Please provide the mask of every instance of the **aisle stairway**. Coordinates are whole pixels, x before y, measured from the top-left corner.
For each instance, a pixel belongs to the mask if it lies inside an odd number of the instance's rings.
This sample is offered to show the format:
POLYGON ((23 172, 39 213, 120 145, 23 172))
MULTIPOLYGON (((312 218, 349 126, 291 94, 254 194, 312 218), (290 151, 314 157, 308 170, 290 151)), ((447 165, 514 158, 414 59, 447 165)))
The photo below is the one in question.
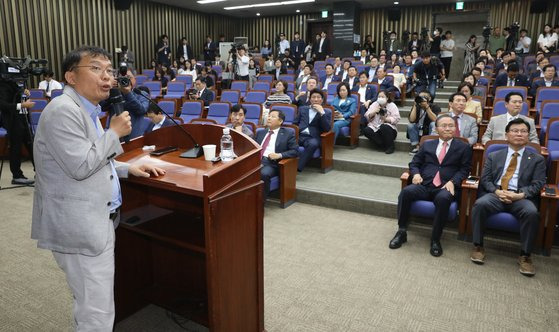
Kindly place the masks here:
MULTIPOLYGON (((333 170, 325 174, 320 173, 319 168, 309 167, 297 175, 297 201, 327 207, 391 218, 396 218, 397 198, 401 188, 400 179, 402 172, 408 168, 408 164, 412 158, 409 154, 410 145, 406 135, 406 128, 409 112, 414 101, 409 97, 404 106, 399 106, 400 113, 402 118, 398 126, 398 135, 396 141, 396 152, 390 155, 374 150, 370 142, 364 136, 360 136, 359 145, 355 150, 345 146, 336 145, 334 151, 334 165, 333 170)), ((449 81, 443 89, 438 89, 435 101, 441 108, 442 112, 448 112, 448 97, 456 91, 459 81, 449 81)))

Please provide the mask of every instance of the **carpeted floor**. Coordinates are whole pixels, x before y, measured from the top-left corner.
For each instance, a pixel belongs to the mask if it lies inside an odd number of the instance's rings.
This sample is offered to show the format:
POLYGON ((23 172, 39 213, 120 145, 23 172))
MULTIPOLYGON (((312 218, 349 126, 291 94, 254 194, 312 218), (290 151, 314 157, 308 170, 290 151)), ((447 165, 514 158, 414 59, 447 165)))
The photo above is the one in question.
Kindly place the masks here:
MULTIPOLYGON (((546 331, 559 331, 559 251, 555 250, 552 257, 534 256, 537 272, 533 279, 519 275, 516 263, 518 244, 505 241, 487 240, 487 263, 482 267, 469 262, 470 244, 456 240, 456 234, 446 230, 442 243, 445 251, 441 258, 432 258, 428 252, 429 228, 417 225, 410 228, 408 243, 398 250, 388 250, 388 242, 397 228, 394 220, 295 203, 285 211, 269 203, 265 213, 265 324, 267 331, 546 331)), ((72 300, 63 275, 56 265, 50 252, 37 249, 36 242, 29 239, 32 198, 32 187, 0 191, 0 331, 68 331, 72 328, 71 308, 72 300)), ((182 331, 161 308, 149 306, 116 326, 116 331, 182 331)), ((204 331, 198 325, 186 323, 186 331, 204 331)), ((8 175, 4 173, 1 185, 6 186, 8 175)), ((26 174, 33 174, 26 163, 26 174)))

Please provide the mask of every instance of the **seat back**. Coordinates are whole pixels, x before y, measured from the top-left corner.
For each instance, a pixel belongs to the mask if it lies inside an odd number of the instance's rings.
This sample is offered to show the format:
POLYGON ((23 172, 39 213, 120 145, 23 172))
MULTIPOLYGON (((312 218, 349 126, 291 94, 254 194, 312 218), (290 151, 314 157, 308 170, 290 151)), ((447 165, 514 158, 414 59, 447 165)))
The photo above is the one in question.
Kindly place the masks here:
POLYGON ((270 82, 271 83, 274 79, 274 75, 268 74, 260 74, 257 80, 258 81, 266 82, 270 82))
POLYGON ((283 74, 279 75, 279 80, 283 80, 287 82, 295 82, 295 75, 293 74, 283 74))
POLYGON ((557 100, 547 100, 542 103, 542 105, 540 115, 540 123, 543 130, 544 124, 541 122, 543 121, 547 122, 550 118, 557 117, 559 117, 559 99, 557 100))
POLYGON ((148 81, 148 76, 144 75, 137 75, 135 76, 136 82, 136 86, 140 86, 143 85, 144 82, 148 81))
POLYGON ((157 103, 157 104, 166 114, 168 116, 174 116, 176 107, 176 104, 174 100, 162 100, 157 103))
MULTIPOLYGON (((489 140, 485 145, 485 149, 481 166, 481 169, 483 169, 483 166, 488 155, 491 153, 499 150, 508 148, 508 142, 505 140, 489 140)), ((541 154, 541 146, 538 144, 533 143, 529 143, 527 144, 526 149, 536 153, 541 154)))
POLYGON ((51 100, 63 94, 63 89, 55 89, 51 91, 51 100))
POLYGON ((255 82, 253 87, 252 90, 257 90, 264 91, 268 93, 270 92, 271 86, 271 81, 259 81, 255 82))
POLYGON ((248 81, 232 81, 230 89, 233 90, 239 90, 241 95, 244 96, 248 89, 248 81))
POLYGON ((252 90, 247 92, 244 99, 245 102, 254 103, 263 103, 266 101, 267 95, 267 91, 262 91, 252 90))
POLYGON ((147 76, 148 79, 150 79, 154 77, 155 70, 153 69, 143 69, 142 72, 143 75, 147 76))
POLYGON ((555 100, 559 100, 559 87, 541 87, 537 89, 537 90, 535 102, 535 107, 538 112, 541 108, 541 104, 545 101, 555 100))
POLYGON ((221 77, 221 72, 222 74, 223 68, 219 65, 212 65, 212 67, 211 68, 216 72, 218 77, 221 77))
POLYGON ((272 104, 270 108, 270 111, 274 110, 278 110, 282 111, 285 115, 285 119, 283 123, 286 124, 292 124, 294 120, 297 110, 296 106, 294 105, 280 104, 272 104))
POLYGON ((36 129, 37 129, 40 117, 42 113, 43 112, 30 112, 30 122, 31 128, 33 133, 36 133, 36 129))
POLYGON ((40 112, 45 108, 48 103, 48 100, 46 99, 30 99, 29 101, 33 102, 36 104, 28 111, 35 112, 40 112))
POLYGON ((254 125, 259 125, 261 121, 262 115, 262 105, 259 103, 248 103, 246 102, 241 104, 241 105, 245 111, 245 122, 250 122, 256 124, 254 125))
POLYGON ((328 95, 335 96, 337 93, 337 86, 341 83, 339 82, 330 82, 332 83, 328 84, 327 93, 328 95))
POLYGON ((142 85, 148 88, 150 92, 150 96, 151 98, 155 98, 161 95, 161 82, 159 81, 147 81, 142 85))
POLYGON ((545 143, 545 145, 550 152, 555 151, 559 151, 559 117, 552 117, 554 118, 550 118, 547 122, 547 133, 545 143))
POLYGON ((228 102, 214 102, 209 105, 209 107, 207 117, 207 119, 215 120, 218 124, 222 124, 222 125, 226 124, 229 117, 230 107, 231 109, 231 104, 228 102))
MULTIPOLYGON (((500 99, 501 100, 495 100, 494 106, 493 107, 492 116, 493 116, 501 115, 507 113, 507 111, 504 100, 500 99)), ((523 105, 520 114, 527 116, 529 115, 529 107, 527 102, 523 102, 523 105)))
POLYGON ((181 97, 185 95, 186 89, 186 85, 184 82, 180 82, 174 81, 176 82, 169 82, 167 86, 167 97, 181 97))
POLYGON ((189 123, 192 119, 199 118, 202 116, 203 106, 203 101, 185 101, 182 106, 180 116, 184 123, 189 123))
POLYGON ((180 75, 176 76, 176 81, 185 83, 185 85, 186 89, 190 89, 193 85, 193 76, 191 75, 180 75))
POLYGON ((228 102, 232 104, 230 105, 235 105, 239 103, 240 97, 241 92, 238 90, 223 90, 220 99, 220 101, 224 102, 228 102))
POLYGON ((29 98, 32 99, 40 99, 45 98, 45 91, 41 89, 30 89, 29 91, 30 93, 29 98))
POLYGON ((478 84, 486 87, 489 85, 489 79, 486 77, 480 77, 478 81, 478 84))
POLYGON ((528 91, 526 87, 518 86, 511 87, 507 86, 496 87, 495 97, 493 98, 498 99, 504 99, 508 93, 513 92, 518 92, 522 95, 524 100, 526 100, 528 93, 528 91))

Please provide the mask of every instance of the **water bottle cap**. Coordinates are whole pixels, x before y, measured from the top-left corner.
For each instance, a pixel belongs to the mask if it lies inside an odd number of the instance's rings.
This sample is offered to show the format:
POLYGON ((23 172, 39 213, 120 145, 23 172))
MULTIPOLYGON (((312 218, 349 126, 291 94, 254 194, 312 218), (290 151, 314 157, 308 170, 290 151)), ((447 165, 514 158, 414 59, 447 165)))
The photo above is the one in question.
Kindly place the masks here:
POLYGON ((228 127, 224 128, 223 129, 223 134, 229 135, 230 133, 230 128, 226 128, 228 127))

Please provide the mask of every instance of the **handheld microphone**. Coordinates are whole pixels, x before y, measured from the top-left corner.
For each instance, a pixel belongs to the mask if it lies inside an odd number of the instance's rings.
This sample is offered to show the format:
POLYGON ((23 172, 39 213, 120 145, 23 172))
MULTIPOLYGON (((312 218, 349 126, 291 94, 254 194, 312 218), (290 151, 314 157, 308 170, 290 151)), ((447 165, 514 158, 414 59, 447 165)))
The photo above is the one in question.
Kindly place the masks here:
POLYGON ((181 158, 197 158, 203 155, 203 150, 202 148, 191 135, 188 131, 187 131, 170 115, 149 97, 143 94, 141 89, 135 88, 134 87, 133 92, 147 99, 152 106, 155 107, 168 117, 172 121, 176 127, 180 128, 183 133, 194 143, 194 147, 191 149, 185 152, 180 155, 181 158))
MULTIPOLYGON (((112 110, 113 116, 118 116, 124 112, 124 106, 125 102, 123 98, 122 94, 118 88, 111 88, 108 103, 112 106, 112 110)), ((127 144, 130 140, 130 135, 127 135, 123 137, 127 144)))

